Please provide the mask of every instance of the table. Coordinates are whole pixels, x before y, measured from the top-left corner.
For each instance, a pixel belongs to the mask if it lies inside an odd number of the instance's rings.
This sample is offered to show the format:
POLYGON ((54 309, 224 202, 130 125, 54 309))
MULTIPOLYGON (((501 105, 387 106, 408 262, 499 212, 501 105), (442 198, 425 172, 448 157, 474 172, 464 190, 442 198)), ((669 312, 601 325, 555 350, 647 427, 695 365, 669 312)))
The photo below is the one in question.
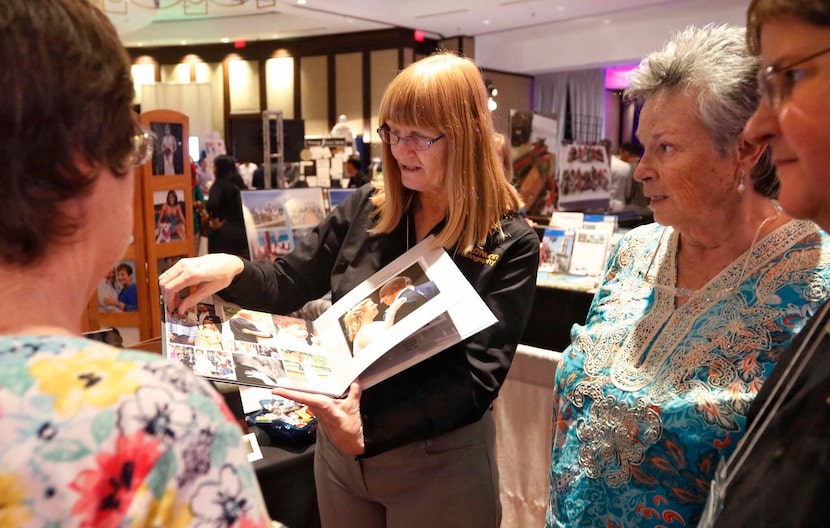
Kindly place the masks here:
POLYGON ((520 344, 509 373, 493 406, 493 415, 496 425, 496 453, 500 476, 500 496, 502 507, 502 528, 544 527, 545 515, 549 497, 549 473, 551 454, 551 420, 553 409, 553 392, 555 371, 561 358, 561 353, 520 344))
POLYGON ((537 281, 537 287, 532 311, 526 329, 520 342, 531 346, 562 352, 570 343, 570 334, 571 328, 574 323, 584 324, 594 294, 590 291, 581 291, 552 287, 541 285, 537 281))

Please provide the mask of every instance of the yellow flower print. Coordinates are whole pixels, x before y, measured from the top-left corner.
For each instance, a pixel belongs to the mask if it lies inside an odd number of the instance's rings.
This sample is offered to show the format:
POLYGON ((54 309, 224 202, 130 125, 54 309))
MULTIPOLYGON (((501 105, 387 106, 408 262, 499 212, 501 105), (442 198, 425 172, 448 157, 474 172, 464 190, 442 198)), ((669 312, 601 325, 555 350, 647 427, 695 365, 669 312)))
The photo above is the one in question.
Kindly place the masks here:
POLYGON ((134 362, 116 360, 113 351, 90 348, 64 358, 46 358, 32 362, 29 373, 37 380, 40 391, 55 397, 55 410, 64 415, 74 414, 85 404, 100 408, 104 408, 114 404, 121 395, 132 393, 137 389, 138 383, 130 377, 130 373, 138 367, 134 362))
POLYGON ((31 516, 30 512, 23 502, 26 495, 26 491, 22 483, 18 482, 17 477, 12 474, 4 474, 0 473, 0 526, 21 526, 25 524, 30 520, 31 516))
POLYGON ((167 489, 162 497, 155 499, 152 493, 145 484, 138 489, 133 501, 133 511, 142 511, 142 515, 133 518, 130 524, 131 528, 140 528, 148 526, 163 526, 167 528, 187 528, 193 524, 193 516, 187 504, 182 504, 177 501, 180 496, 175 489, 167 489), (136 508, 139 504, 142 507, 136 508))

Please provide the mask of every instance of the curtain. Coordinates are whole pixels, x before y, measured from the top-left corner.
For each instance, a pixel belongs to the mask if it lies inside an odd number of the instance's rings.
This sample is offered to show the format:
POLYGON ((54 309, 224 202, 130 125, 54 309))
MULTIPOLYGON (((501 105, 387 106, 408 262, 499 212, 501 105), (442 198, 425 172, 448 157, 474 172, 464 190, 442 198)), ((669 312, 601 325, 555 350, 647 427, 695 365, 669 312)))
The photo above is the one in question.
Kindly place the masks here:
MULTIPOLYGON (((153 83, 142 85, 141 102, 141 112, 159 109, 174 110, 187 115, 189 119, 189 135, 203 137, 211 131, 212 115, 212 96, 210 83, 153 83)), ((198 157, 198 153, 191 153, 194 158, 198 157)))
POLYGON ((574 141, 592 143, 598 142, 603 138, 604 132, 605 101, 604 74, 603 69, 574 72, 569 75, 568 85, 570 100, 571 128, 574 141))
POLYGON ((564 138, 567 117, 574 141, 587 142, 598 142, 604 133, 605 100, 604 69, 591 69, 593 70, 570 71, 538 76, 535 80, 535 111, 544 114, 555 114, 559 122, 559 138, 564 138), (570 115, 566 116, 566 101, 570 98, 570 115))
MULTIPOLYGON (((536 102, 534 112, 544 115, 554 115, 557 120, 557 139, 560 144, 564 138, 568 79, 568 73, 556 73, 537 77, 534 82, 535 89, 534 100, 536 102)), ((549 145, 554 152, 558 152, 560 145, 549 145)))

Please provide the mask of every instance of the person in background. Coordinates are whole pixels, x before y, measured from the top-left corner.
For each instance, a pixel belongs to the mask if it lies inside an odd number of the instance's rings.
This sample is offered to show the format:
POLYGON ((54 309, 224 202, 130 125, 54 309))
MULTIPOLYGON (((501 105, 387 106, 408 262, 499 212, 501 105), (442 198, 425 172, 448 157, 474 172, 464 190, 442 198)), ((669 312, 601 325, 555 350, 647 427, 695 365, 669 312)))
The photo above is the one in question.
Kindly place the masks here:
POLYGON ((619 158, 628 163, 631 167, 631 183, 630 192, 626 199, 626 209, 644 210, 648 210, 649 200, 643 193, 643 184, 632 177, 637 164, 641 159, 643 152, 642 144, 631 142, 623 142, 620 146, 619 158))
POLYGON ((133 223, 134 165, 144 164, 151 155, 150 134, 139 127, 131 110, 134 97, 129 58, 115 30, 102 11, 86 0, 4 0, 0 9, 0 94, 0 158, 4 168, 0 178, 0 279, 3 285, 0 387, 0 523, 4 526, 269 527, 267 513, 242 441, 241 432, 219 394, 184 367, 155 354, 125 350, 80 337, 82 316, 99 280, 121 258, 130 241, 133 223), (44 277, 61 277, 60 288, 44 277))
POLYGON ((389 84, 380 104, 378 133, 383 143, 383 176, 353 192, 289 254, 271 263, 252 263, 231 255, 214 255, 182 260, 159 278, 166 299, 189 287, 190 295, 183 300, 184 309, 218 290, 220 296, 243 307, 279 314, 289 313, 330 290, 334 302, 431 234, 431 244, 444 248, 496 317, 496 324, 392 377, 365 389, 356 381, 343 399, 276 389, 274 393, 308 405, 318 419, 315 459, 315 482, 323 527, 400 528, 429 526, 433 528, 496 528, 500 523, 498 472, 494 451, 495 431, 490 406, 497 396, 529 317, 535 290, 539 238, 517 213, 521 203, 516 191, 505 178, 492 138, 494 132, 481 73, 472 61, 444 51, 411 64, 389 84))
POLYGON ((356 188, 370 182, 371 178, 368 174, 361 170, 361 161, 359 157, 355 156, 350 156, 346 161, 344 165, 345 172, 344 176, 349 178, 348 188, 356 188))
POLYGON ((253 176, 258 167, 256 163, 248 161, 246 162, 242 162, 237 164, 237 170, 245 186, 245 188, 251 190, 255 188, 253 185, 253 176))
POLYGON ((193 205, 192 206, 193 211, 194 243, 194 254, 199 255, 200 253, 203 217, 203 213, 205 209, 206 198, 201 187, 198 183, 196 173, 194 172, 191 179, 193 205))
POLYGON ((694 526, 699 521, 718 459, 731 453, 746 430, 746 410, 783 351, 828 295, 830 238, 812 222, 792 219, 772 200, 779 186, 764 143, 741 132, 760 101, 756 77, 759 61, 746 50, 744 28, 712 25, 680 31, 661 50, 646 56, 632 76, 625 97, 642 105, 637 136, 646 149, 633 177, 642 183, 656 222, 633 229, 623 236, 612 254, 584 325, 576 325, 556 373, 548 527, 625 527, 694 526))
POLYGON ((335 137, 341 137, 345 138, 347 145, 354 145, 354 133, 348 124, 348 118, 344 113, 338 116, 338 122, 333 126, 330 132, 330 136, 335 137))
POLYGON ((610 169, 609 196, 610 194, 609 210, 613 212, 618 212, 624 209, 631 195, 632 177, 634 166, 623 158, 627 155, 621 146, 619 155, 615 155, 611 153, 611 141, 605 138, 601 142, 605 149, 609 161, 610 169))
MULTIPOLYGON (((830 526, 830 415, 827 404, 830 399, 830 338, 827 331, 830 320, 830 303, 825 302, 818 313, 801 332, 795 342, 785 351, 748 411, 749 428, 733 453, 718 469, 702 527, 714 525, 720 528, 767 526, 807 527, 830 526)), ((825 231, 830 229, 830 139, 826 133, 830 121, 830 102, 826 96, 830 81, 830 2, 809 0, 752 0, 747 17, 747 39, 750 50, 761 55, 760 85, 762 97, 760 105, 746 127, 746 135, 752 140, 769 143, 781 184, 780 201, 785 211, 797 217, 815 220, 825 231)), ((827 281, 813 283, 812 288, 826 290, 827 281)))
POLYGON ((208 193, 211 186, 212 186, 214 179, 213 173, 207 158, 203 156, 199 159, 196 174, 197 182, 204 195, 208 193))
MULTIPOLYGON (((501 159, 505 177, 512 186, 516 184, 514 173, 512 151, 511 145, 503 134, 499 133, 495 133, 494 138, 496 149, 499 154, 501 159)), ((536 228, 536 223, 532 219, 528 218, 525 204, 523 202, 519 212, 520 216, 525 219, 526 223, 532 228, 536 228)))
POLYGON ((208 253, 228 253, 245 258, 249 258, 249 249, 248 240, 245 228, 240 191, 246 188, 237 171, 234 159, 226 155, 221 155, 214 158, 214 168, 215 180, 209 192, 208 199, 205 209, 208 218, 207 229, 203 230, 203 235, 208 237, 208 253))

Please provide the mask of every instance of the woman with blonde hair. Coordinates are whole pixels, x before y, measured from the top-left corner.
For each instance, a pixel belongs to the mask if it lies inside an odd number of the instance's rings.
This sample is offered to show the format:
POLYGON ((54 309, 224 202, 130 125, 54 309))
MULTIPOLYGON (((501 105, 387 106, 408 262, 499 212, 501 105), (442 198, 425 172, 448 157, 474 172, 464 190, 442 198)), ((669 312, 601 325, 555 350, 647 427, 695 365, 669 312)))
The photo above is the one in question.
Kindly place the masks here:
POLYGON ((495 528, 500 525, 498 474, 494 452, 495 430, 489 407, 499 392, 528 319, 535 287, 539 239, 518 214, 520 198, 503 174, 481 73, 472 61, 450 53, 439 53, 408 66, 390 83, 380 105, 378 134, 382 144, 383 179, 358 189, 306 237, 293 252, 271 264, 252 263, 228 254, 182 260, 159 278, 163 291, 169 297, 190 286, 183 309, 214 292, 238 305, 271 312, 288 313, 331 290, 334 302, 386 265, 430 235, 433 244, 445 249, 497 318, 497 323, 472 337, 364 391, 357 381, 343 400, 279 389, 274 392, 308 405, 319 419, 315 464, 315 481, 323 526, 495 528))

